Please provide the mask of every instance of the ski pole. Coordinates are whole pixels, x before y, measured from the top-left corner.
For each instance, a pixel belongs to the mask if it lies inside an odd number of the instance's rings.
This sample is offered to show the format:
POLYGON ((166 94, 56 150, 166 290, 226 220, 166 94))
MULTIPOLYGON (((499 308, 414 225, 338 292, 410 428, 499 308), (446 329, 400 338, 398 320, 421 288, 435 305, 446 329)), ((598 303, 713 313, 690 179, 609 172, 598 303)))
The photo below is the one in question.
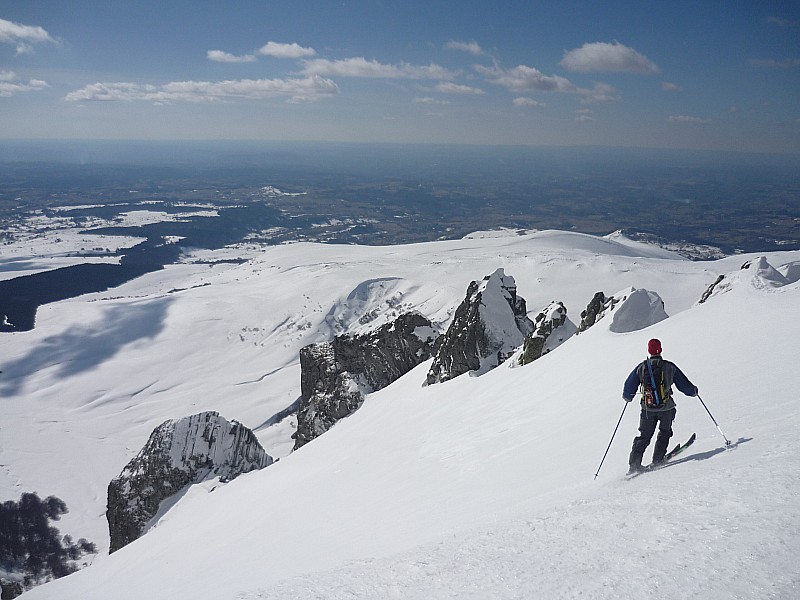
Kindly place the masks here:
POLYGON ((612 443, 622 419, 625 411, 629 403, 626 401, 619 419, 617 424, 615 428, 610 441, 602 459, 596 473, 595 474, 594 479, 596 480, 597 477, 604 462, 612 443))
POLYGON ((697 397, 709 415, 717 429, 725 440, 726 447, 730 447, 731 443, 722 431, 720 427, 701 397, 697 393, 697 397))

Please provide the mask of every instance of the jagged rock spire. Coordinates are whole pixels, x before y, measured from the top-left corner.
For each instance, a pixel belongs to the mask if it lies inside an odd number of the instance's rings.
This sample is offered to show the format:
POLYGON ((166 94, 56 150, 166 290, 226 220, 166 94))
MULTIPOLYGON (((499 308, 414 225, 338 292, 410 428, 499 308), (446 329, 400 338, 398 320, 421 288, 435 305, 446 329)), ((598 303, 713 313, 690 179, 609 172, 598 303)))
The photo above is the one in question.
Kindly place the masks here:
POLYGON ((443 382, 468 372, 481 374, 497 366, 505 360, 523 343, 525 335, 533 331, 533 324, 526 315, 526 304, 524 299, 518 296, 514 278, 505 274, 501 267, 481 281, 472 281, 468 287, 464 301, 460 304, 437 352, 426 380, 428 384, 443 382))

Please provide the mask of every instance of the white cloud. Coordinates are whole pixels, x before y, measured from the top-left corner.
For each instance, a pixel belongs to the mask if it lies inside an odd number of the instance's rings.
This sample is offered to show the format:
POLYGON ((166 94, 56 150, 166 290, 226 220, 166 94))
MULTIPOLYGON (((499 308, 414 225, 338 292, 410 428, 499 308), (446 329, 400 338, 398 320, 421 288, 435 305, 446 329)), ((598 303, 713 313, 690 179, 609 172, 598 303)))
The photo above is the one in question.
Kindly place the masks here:
POLYGON ((511 69, 503 69, 496 65, 492 67, 487 67, 480 65, 475 65, 476 71, 485 77, 491 82, 504 87, 512 91, 521 93, 530 92, 566 92, 573 93, 578 91, 577 87, 565 78, 556 75, 550 76, 545 75, 536 68, 520 65, 511 69))
POLYGON ((55 39, 43 28, 39 26, 24 25, 3 19, 0 19, 0 43, 5 43, 16 44, 16 48, 17 54, 24 54, 32 52, 34 43, 57 43, 55 39))
POLYGON ((580 122, 586 122, 593 121, 593 112, 589 109, 578 109, 576 113, 575 121, 580 122))
POLYGON ((384 64, 374 60, 366 60, 363 56, 339 60, 317 59, 304 61, 303 73, 307 75, 336 76, 366 78, 452 80, 456 75, 449 70, 433 63, 427 66, 412 65, 407 63, 401 63, 397 65, 384 64))
POLYGON ((669 122, 676 123, 703 124, 711 123, 712 119, 683 115, 677 116, 670 116, 668 119, 669 122))
POLYGON ((444 93, 466 95, 481 95, 485 93, 482 89, 477 88, 465 85, 461 85, 450 82, 442 82, 437 84, 435 88, 437 92, 444 93))
POLYGON ((662 81, 661 86, 664 91, 675 92, 682 91, 681 87, 674 83, 662 81))
POLYGON ((783 60, 767 59, 749 59, 748 64, 757 67, 775 69, 780 69, 796 67, 800 66, 800 59, 792 59, 788 58, 783 60))
POLYGON ((794 27, 800 24, 800 20, 790 20, 779 17, 771 16, 764 19, 767 24, 774 25, 781 27, 794 27))
POLYGON ((412 101, 419 104, 438 105, 447 105, 451 103, 446 100, 429 97, 415 97, 412 101))
POLYGON ((531 107, 544 106, 544 104, 538 101, 531 98, 525 97, 518 97, 514 98, 512 102, 514 106, 521 107, 531 107))
POLYGON ((621 96, 619 96, 616 89, 610 85, 597 82, 593 89, 587 89, 581 88, 576 91, 583 96, 582 103, 604 102, 607 103, 617 102, 621 100, 621 96))
POLYGON ((257 60, 255 55, 249 54, 238 56, 219 50, 209 50, 207 53, 207 58, 212 61, 226 63, 245 63, 254 62, 257 60))
POLYGON ((120 82, 114 83, 99 83, 90 84, 81 89, 69 93, 64 99, 68 101, 118 101, 125 100, 144 99, 145 91, 143 87, 137 84, 120 82))
POLYGON ((560 64, 569 71, 578 72, 628 72, 644 74, 652 74, 660 72, 658 67, 646 57, 633 49, 617 42, 611 43, 598 42, 584 44, 581 48, 566 51, 560 64))
POLYGON ((335 81, 316 76, 310 76, 300 79, 288 79, 232 80, 216 82, 193 81, 171 82, 161 86, 145 85, 125 82, 109 83, 95 83, 67 94, 64 100, 77 102, 84 101, 150 101, 160 103, 167 103, 180 101, 191 102, 211 102, 229 99, 253 99, 286 98, 292 102, 309 102, 340 93, 335 81))
POLYGON ((448 49, 466 52, 475 56, 480 56, 484 54, 483 50, 477 42, 473 40, 469 42, 461 42, 452 40, 447 42, 445 47, 448 49))
POLYGON ((303 47, 296 43, 287 44, 270 41, 258 50, 258 54, 268 56, 279 58, 286 58, 293 59, 304 58, 316 55, 316 51, 312 48, 303 47))
POLYGON ((536 68, 520 65, 511 69, 504 69, 496 65, 489 67, 475 64, 476 71, 487 78, 490 82, 505 87, 511 91, 519 93, 546 92, 556 92, 582 95, 582 102, 615 102, 621 99, 614 87, 603 83, 596 83, 593 89, 580 88, 567 79, 557 75, 547 76, 536 68))
POLYGON ((18 77, 13 71, 3 70, 0 73, 0 98, 6 97, 10 97, 19 93, 35 91, 40 91, 50 86, 45 81, 36 79, 29 80, 28 83, 18 82, 18 77))
POLYGON ((316 51, 312 48, 303 47, 296 43, 287 44, 274 42, 270 41, 252 54, 236 55, 220 50, 208 50, 207 55, 208 59, 216 62, 231 63, 248 63, 257 61, 257 55, 264 56, 269 56, 277 58, 299 59, 316 55, 316 51))

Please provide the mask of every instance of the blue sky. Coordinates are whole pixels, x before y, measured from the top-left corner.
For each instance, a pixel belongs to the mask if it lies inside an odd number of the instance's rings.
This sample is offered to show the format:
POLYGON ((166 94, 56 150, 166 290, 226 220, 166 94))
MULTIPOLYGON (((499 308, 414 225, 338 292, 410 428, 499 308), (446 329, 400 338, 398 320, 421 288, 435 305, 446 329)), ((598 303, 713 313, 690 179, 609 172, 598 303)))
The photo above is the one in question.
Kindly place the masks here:
POLYGON ((800 153, 800 4, 795 0, 781 2, 673 1, 602 2, 348 1, 341 2, 295 1, 43 1, 0 1, 0 137, 10 139, 238 139, 658 147, 800 153))

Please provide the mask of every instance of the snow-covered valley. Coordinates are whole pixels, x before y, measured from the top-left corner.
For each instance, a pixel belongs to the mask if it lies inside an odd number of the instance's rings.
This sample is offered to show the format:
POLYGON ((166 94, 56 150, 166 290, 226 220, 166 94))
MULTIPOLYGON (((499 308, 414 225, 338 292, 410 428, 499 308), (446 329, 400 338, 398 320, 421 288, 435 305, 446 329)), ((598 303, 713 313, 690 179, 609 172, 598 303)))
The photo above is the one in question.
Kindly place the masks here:
POLYGON ((25 598, 179 598, 194 599, 335 598, 793 598, 800 592, 796 561, 800 554, 800 472, 797 468, 797 357, 800 252, 768 253, 769 270, 752 254, 699 263, 625 238, 548 231, 531 233, 476 234, 462 240, 389 247, 339 246, 303 243, 269 247, 244 246, 214 253, 247 258, 246 264, 196 264, 190 259, 109 290, 40 307, 35 330, 1 336, 0 495, 11 500, 27 490, 63 498, 71 511, 57 524, 62 532, 91 539, 101 551, 89 568, 26 593, 25 598), (637 288, 658 293, 669 317, 641 330, 633 327, 641 312, 614 327, 609 316, 529 365, 512 369, 507 361, 488 373, 424 386, 429 360, 384 389, 369 395, 361 408, 319 438, 291 453, 296 418, 272 419, 300 397, 299 349, 343 333, 364 333, 411 309, 446 328, 470 283, 500 268, 513 277, 531 315, 560 300, 575 323, 595 293, 637 288), (107 557, 106 489, 161 422, 209 410, 247 425, 277 463, 223 485, 211 481, 188 489, 143 537, 107 557), (650 337, 662 339, 665 358, 675 361, 695 384, 733 446, 729 450, 700 402, 679 395, 674 443, 696 432, 698 442, 666 468, 628 481, 623 478, 639 409, 620 398, 623 380, 644 354, 650 337), (593 477, 623 408, 622 423, 598 478, 593 477), (697 301, 720 274, 726 277, 702 305, 697 301))

